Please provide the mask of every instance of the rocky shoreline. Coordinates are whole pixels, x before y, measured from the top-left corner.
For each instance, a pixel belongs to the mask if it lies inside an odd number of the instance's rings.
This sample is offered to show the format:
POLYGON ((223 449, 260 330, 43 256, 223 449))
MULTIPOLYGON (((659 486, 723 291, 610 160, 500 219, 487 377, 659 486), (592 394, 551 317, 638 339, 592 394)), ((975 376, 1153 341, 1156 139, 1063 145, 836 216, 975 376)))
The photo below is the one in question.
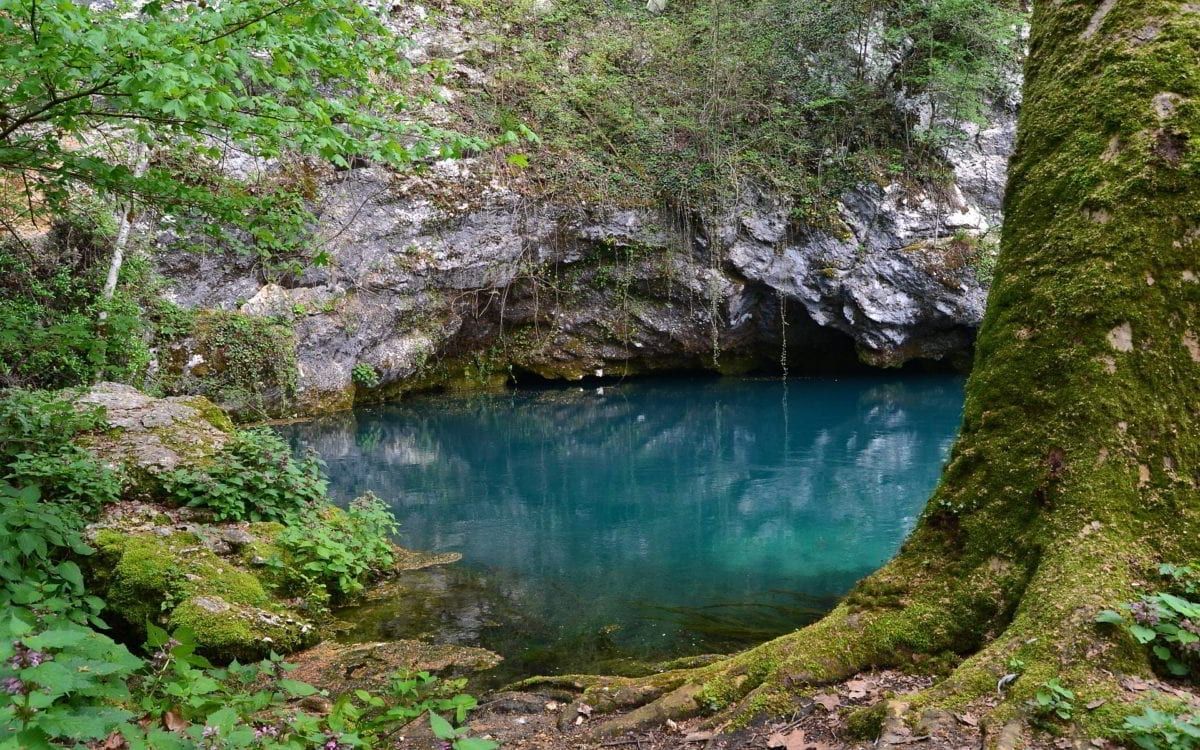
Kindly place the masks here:
MULTIPOLYGON (((167 471, 203 468, 231 438, 232 426, 226 416, 203 397, 156 399, 125 385, 103 383, 74 398, 79 408, 104 407, 107 428, 81 441, 84 447, 126 478, 125 499, 105 506, 99 516, 88 524, 85 536, 96 551, 85 559, 89 589, 108 601, 115 630, 137 636, 149 621, 173 631, 184 627, 195 634, 198 651, 222 662, 235 658, 247 663, 276 653, 288 656, 316 686, 339 692, 385 680, 397 670, 461 674, 495 666, 501 658, 482 649, 409 640, 371 644, 340 644, 331 639, 348 626, 338 621, 329 593, 320 584, 298 580, 298 565, 273 563, 291 559, 277 541, 285 525, 278 522, 219 521, 209 511, 163 503, 156 489, 167 471)), ((393 565, 374 585, 387 586, 391 575, 457 562, 457 554, 429 554, 393 547, 393 565)))

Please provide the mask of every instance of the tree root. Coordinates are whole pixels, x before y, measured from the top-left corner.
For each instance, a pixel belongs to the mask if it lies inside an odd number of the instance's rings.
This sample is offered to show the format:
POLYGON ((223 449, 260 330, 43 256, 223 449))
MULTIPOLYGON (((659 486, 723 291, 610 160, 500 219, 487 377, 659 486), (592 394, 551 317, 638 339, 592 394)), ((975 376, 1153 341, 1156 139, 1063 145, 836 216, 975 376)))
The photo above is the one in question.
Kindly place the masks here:
POLYGON ((911 727, 969 714, 991 747, 1014 747, 1028 737, 1034 695, 1049 680, 1056 679, 1077 693, 1077 730, 1091 736, 1109 736, 1132 708, 1121 700, 1118 674, 1150 674, 1145 652, 1120 633, 1101 631, 1094 622, 1097 611, 1133 597, 1135 572, 1145 570, 1151 558, 1147 546, 1131 551, 1128 537, 1089 524, 1085 535, 1065 538, 1054 552, 1045 554, 1030 569, 993 559, 983 560, 965 574, 908 552, 858 586, 849 598, 818 623, 713 664, 640 678, 581 676, 528 680, 521 687, 559 687, 582 691, 581 700, 606 716, 591 729, 596 736, 610 736, 704 714, 708 728, 738 727, 762 718, 786 715, 823 686, 844 681, 865 670, 892 667, 930 671, 944 675, 933 686, 891 705, 883 736, 897 747, 911 743, 911 727), (1122 543, 1128 555, 1118 561, 1112 554, 1122 543), (1015 675, 1000 690, 997 683, 1006 675, 1015 675))

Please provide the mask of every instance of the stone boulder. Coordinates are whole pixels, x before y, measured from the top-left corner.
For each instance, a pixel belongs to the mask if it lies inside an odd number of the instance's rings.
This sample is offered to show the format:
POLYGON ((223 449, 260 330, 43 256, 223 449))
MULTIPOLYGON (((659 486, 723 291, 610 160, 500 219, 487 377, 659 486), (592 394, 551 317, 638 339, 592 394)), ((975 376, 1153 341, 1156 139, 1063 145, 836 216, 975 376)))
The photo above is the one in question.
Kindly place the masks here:
POLYGON ((318 615, 328 598, 318 587, 294 587, 273 569, 270 561, 284 556, 271 542, 281 527, 272 523, 213 523, 205 514, 188 509, 170 508, 155 504, 128 501, 107 506, 101 517, 87 528, 87 536, 96 551, 87 564, 90 588, 109 603, 106 618, 125 629, 141 633, 149 621, 170 630, 186 628, 194 632, 198 650, 216 660, 258 660, 273 652, 288 654, 319 641, 318 615))
POLYGON ((412 673, 425 671, 449 677, 466 675, 495 667, 502 661, 501 657, 485 649, 447 644, 431 644, 413 640, 345 644, 328 641, 295 656, 293 660, 297 667, 290 676, 337 694, 357 689, 376 690, 387 687, 393 674, 398 671, 412 673))
POLYGON ((233 429, 232 423, 221 409, 203 397, 153 398, 128 385, 106 382, 95 385, 74 400, 79 409, 101 407, 105 412, 108 429, 89 438, 86 447, 113 467, 136 476, 155 475, 207 461, 226 443, 233 429))

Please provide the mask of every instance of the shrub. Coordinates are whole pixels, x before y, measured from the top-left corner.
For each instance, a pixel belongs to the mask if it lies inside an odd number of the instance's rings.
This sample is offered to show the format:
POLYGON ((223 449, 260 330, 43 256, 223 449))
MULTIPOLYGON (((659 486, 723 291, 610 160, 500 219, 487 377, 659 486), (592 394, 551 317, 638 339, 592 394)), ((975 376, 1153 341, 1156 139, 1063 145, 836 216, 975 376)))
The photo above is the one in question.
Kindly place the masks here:
POLYGON ((331 506, 309 509, 291 521, 279 535, 277 542, 299 564, 299 572, 309 580, 323 584, 334 598, 351 596, 361 591, 369 578, 385 571, 394 564, 393 548, 389 538, 398 529, 394 517, 386 505, 373 494, 368 494, 353 501, 345 511, 331 506))
POLYGON ((368 389, 377 387, 380 383, 380 377, 376 370, 370 365, 363 363, 357 363, 352 369, 352 379, 354 383, 368 389))
POLYGON ((76 409, 75 405, 55 393, 13 390, 0 400, 0 477, 18 485, 36 484, 44 494, 84 515, 95 513, 104 504, 116 501, 120 495, 122 484, 120 475, 73 441, 81 435, 106 426, 102 409, 76 409))
POLYGON ((982 117, 986 101, 1006 92, 1005 75, 1018 64, 1020 16, 1010 12, 1015 4, 993 0, 896 0, 892 2, 756 0, 672 3, 665 14, 646 14, 643 3, 558 1, 553 10, 531 16, 520 3, 476 2, 484 18, 496 22, 495 44, 506 53, 489 59, 494 81, 471 102, 471 112, 503 131, 520 131, 522 122, 542 137, 545 147, 528 155, 509 152, 509 164, 518 168, 532 161, 548 189, 602 203, 654 205, 666 199, 682 208, 702 207, 713 198, 739 196, 743 181, 769 185, 794 199, 797 219, 836 225, 837 196, 855 184, 876 179, 883 170, 915 180, 934 178, 945 166, 935 153, 950 138, 963 137, 956 127, 921 127, 889 92, 893 87, 921 96, 941 123, 982 117), (873 44, 851 43, 869 28, 873 44), (876 68, 889 62, 895 67, 886 74, 876 68))
POLYGON ((100 379, 135 380, 145 371, 150 359, 138 300, 127 291, 146 289, 147 266, 133 259, 123 267, 120 291, 110 300, 102 300, 100 294, 105 274, 108 249, 111 245, 111 214, 97 202, 82 200, 83 208, 56 219, 46 240, 34 248, 12 239, 0 246, 0 384, 38 388, 59 388, 79 385, 100 379))
POLYGON ((327 485, 322 473, 320 461, 313 455, 300 459, 294 457, 288 445, 271 429, 238 431, 204 469, 177 469, 163 476, 163 486, 169 500, 179 504, 212 510, 218 520, 282 521, 325 499, 327 485))

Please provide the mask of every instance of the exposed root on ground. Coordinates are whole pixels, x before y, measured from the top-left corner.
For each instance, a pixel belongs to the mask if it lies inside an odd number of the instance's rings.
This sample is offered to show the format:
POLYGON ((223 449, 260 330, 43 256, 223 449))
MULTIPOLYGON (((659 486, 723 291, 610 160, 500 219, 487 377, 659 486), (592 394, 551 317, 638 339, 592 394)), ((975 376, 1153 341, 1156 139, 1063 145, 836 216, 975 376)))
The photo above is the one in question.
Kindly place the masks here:
POLYGON ((520 689, 567 691, 596 713, 586 720, 595 741, 691 718, 706 731, 726 732, 787 716, 865 671, 892 668, 931 675, 930 683, 918 691, 880 704, 856 721, 879 725, 885 745, 910 745, 915 731, 948 724, 971 729, 990 747, 1029 746, 1034 725, 1056 723, 1048 717, 1037 716, 1031 702, 1048 680, 1057 679, 1076 693, 1073 731, 1083 738, 1110 737, 1140 697, 1121 686, 1127 676, 1151 677, 1146 655, 1123 634, 1093 622, 1098 611, 1134 597, 1136 578, 1154 562, 1150 545, 1130 543, 1128 528, 1087 522, 1024 566, 991 556, 965 568, 946 553, 947 535, 926 531, 914 538, 897 559, 863 583, 827 617, 811 626, 710 665, 638 678, 575 676, 524 681, 520 689))

